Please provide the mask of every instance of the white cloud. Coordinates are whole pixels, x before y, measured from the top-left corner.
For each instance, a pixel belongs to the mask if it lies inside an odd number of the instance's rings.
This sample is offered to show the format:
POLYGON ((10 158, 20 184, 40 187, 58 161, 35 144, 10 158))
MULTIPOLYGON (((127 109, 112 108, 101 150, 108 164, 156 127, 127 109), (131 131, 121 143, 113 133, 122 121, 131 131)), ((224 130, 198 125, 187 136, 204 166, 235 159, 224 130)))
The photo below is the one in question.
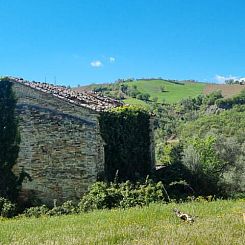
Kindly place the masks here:
POLYGON ((217 82, 223 84, 221 83, 225 83, 225 81, 231 79, 236 80, 240 80, 240 78, 236 76, 229 75, 229 76, 216 75, 215 78, 215 79, 217 82))
POLYGON ((109 59, 110 63, 114 63, 116 59, 114 58, 116 57, 109 57, 109 59))
POLYGON ((99 60, 95 60, 97 61, 93 61, 89 64, 93 67, 97 67, 95 68, 102 67, 103 66, 102 62, 99 60))

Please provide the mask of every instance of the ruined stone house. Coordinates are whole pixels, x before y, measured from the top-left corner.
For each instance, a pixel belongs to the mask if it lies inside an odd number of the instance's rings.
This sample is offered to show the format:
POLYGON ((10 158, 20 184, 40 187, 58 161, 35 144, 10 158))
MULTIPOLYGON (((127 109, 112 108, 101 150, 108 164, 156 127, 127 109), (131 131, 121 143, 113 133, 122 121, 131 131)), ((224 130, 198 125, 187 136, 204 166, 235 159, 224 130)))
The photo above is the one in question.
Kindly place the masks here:
POLYGON ((100 132, 98 119, 101 111, 114 107, 121 106, 120 102, 94 93, 84 92, 83 93, 75 92, 64 87, 51 85, 45 83, 29 82, 22 79, 11 77, 11 81, 18 100, 16 109, 19 117, 19 126, 21 137, 21 142, 19 156, 14 171, 17 173, 23 170, 31 176, 32 181, 25 180, 22 187, 21 198, 28 198, 34 196, 39 198, 43 203, 52 204, 55 198, 59 203, 68 200, 75 200, 80 198, 104 171, 104 147, 100 132))

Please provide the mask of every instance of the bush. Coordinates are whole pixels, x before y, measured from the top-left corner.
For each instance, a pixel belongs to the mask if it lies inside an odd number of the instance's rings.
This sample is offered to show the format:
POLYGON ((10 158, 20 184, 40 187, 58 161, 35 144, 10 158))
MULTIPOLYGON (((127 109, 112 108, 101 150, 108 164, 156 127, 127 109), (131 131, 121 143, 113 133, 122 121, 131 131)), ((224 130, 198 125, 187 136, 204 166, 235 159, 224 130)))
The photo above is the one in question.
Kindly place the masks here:
POLYGON ((148 205, 153 202, 162 202, 166 198, 167 194, 162 182, 155 183, 152 181, 147 179, 145 183, 137 183, 135 184, 129 181, 120 184, 110 183, 98 182, 93 185, 88 193, 83 196, 79 204, 79 211, 90 211, 98 209, 124 208, 138 206, 143 206, 148 205))
POLYGON ((34 217, 38 218, 39 217, 47 214, 49 210, 47 206, 43 205, 42 206, 32 207, 25 210, 23 214, 26 217, 34 217))
POLYGON ((216 101, 223 98, 222 93, 221 91, 215 91, 211 93, 206 96, 204 100, 204 104, 208 106, 213 105, 214 105, 216 101))
POLYGON ((4 198, 0 197, 0 215, 1 217, 5 217, 9 218, 14 216, 16 213, 16 205, 12 203, 8 200, 4 198))
POLYGON ((108 184, 104 182, 96 182, 96 183, 92 185, 90 191, 86 194, 84 195, 79 204, 79 207, 80 211, 89 211, 97 209, 109 209, 114 207, 118 207, 121 199, 122 199, 120 192, 117 188, 117 186, 112 184, 108 184))
POLYGON ((149 100, 150 96, 150 94, 146 93, 140 93, 138 94, 137 94, 136 98, 140 100, 147 101, 149 100))
POLYGON ((167 165, 172 164, 179 161, 181 157, 182 149, 182 145, 177 142, 169 143, 165 143, 161 142, 156 146, 156 150, 157 162, 161 163, 161 165, 167 165))
POLYGON ((126 91, 125 92, 128 96, 132 96, 130 97, 136 98, 137 95, 140 94, 140 91, 138 90, 136 85, 134 85, 129 87, 128 87, 126 91))
POLYGON ((223 135, 226 137, 231 137, 235 136, 240 142, 244 142, 245 136, 244 127, 245 129, 245 106, 237 106, 230 110, 222 112, 216 115, 205 115, 201 117, 194 121, 183 124, 181 126, 179 129, 180 133, 180 138, 186 141, 194 136, 198 138, 204 138, 206 135, 211 133, 217 135, 223 135))
POLYGON ((164 86, 160 86, 160 91, 162 92, 166 92, 166 90, 164 86))
POLYGON ((68 201, 64 203, 60 206, 55 206, 50 210, 47 212, 47 215, 52 216, 58 216, 63 215, 76 214, 77 212, 77 207, 72 201, 68 201))
POLYGON ((150 180, 147 180, 145 184, 139 184, 139 183, 135 185, 127 181, 124 183, 120 185, 120 191, 122 194, 122 199, 120 202, 120 206, 118 207, 125 208, 126 208, 138 206, 146 206, 154 202, 161 202, 163 201, 166 194, 164 187, 162 183, 162 182, 155 183, 150 180))
POLYGON ((78 213, 78 207, 71 201, 67 201, 60 206, 56 206, 56 205, 51 209, 50 209, 45 205, 35 207, 31 207, 31 208, 25 210, 23 214, 26 217, 35 217, 37 218, 44 215, 52 216, 56 216, 72 214, 78 213))
POLYGON ((243 90, 242 90, 240 94, 236 96, 235 96, 232 98, 223 99, 221 98, 216 101, 216 105, 220 108, 225 109, 230 109, 234 107, 236 105, 244 105, 245 103, 245 89, 243 90))
POLYGON ((193 187, 199 195, 218 195, 224 197, 231 197, 235 194, 244 193, 245 189, 245 169, 244 165, 245 153, 245 144, 240 144, 236 137, 224 137, 222 134, 217 136, 208 136, 203 139, 197 138, 193 139, 185 146, 183 154, 183 163, 191 172, 192 176, 191 183, 193 187))

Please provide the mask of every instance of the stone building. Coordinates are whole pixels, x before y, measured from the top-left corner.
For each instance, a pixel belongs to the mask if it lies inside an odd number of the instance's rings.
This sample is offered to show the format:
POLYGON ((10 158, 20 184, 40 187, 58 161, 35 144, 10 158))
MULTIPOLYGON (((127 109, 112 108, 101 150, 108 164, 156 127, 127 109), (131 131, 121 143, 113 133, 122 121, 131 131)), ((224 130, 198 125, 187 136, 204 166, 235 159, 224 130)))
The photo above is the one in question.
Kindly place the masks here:
POLYGON ((21 137, 21 142, 19 155, 16 166, 14 170, 17 173, 23 170, 30 175, 32 181, 25 180, 23 184, 21 195, 23 199, 34 195, 40 199, 44 203, 51 204, 55 198, 59 202, 80 198, 83 193, 87 191, 89 186, 96 181, 99 175, 103 173, 104 169, 104 155, 103 142, 100 135, 98 119, 100 111, 113 107, 122 105, 114 100, 86 92, 82 93, 74 92, 64 87, 51 85, 45 83, 27 82, 22 79, 10 78, 13 83, 13 88, 17 97, 17 112, 19 116, 19 125, 21 137))
MULTIPOLYGON (((104 151, 104 143, 100 133, 99 120, 100 112, 113 107, 122 106, 121 102, 90 92, 76 92, 65 87, 52 85, 46 83, 30 82, 26 81, 21 78, 8 77, 13 84, 13 88, 17 98, 17 106, 16 110, 19 118, 19 126, 21 138, 21 142, 19 154, 14 170, 17 175, 23 170, 31 177, 32 181, 26 179, 23 183, 20 197, 25 200, 31 197, 38 198, 45 204, 52 205, 55 198, 59 204, 67 200, 78 200, 98 178, 99 176, 103 176, 105 164, 104 151)), ((154 150, 152 141, 149 151, 152 161, 150 166, 154 167, 154 150)), ((150 134, 153 139, 152 130, 150 134)))

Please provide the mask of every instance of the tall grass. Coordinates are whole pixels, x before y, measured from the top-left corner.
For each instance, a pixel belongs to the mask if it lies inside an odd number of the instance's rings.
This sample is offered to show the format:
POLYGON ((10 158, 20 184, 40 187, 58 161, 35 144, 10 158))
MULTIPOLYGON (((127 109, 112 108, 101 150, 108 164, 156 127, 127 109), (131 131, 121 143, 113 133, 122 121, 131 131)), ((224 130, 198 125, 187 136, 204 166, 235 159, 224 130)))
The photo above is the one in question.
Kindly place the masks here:
POLYGON ((194 202, 179 204, 154 204, 144 208, 133 208, 125 210, 107 210, 68 216, 54 217, 30 218, 19 218, 0 221, 0 244, 103 244, 186 244, 230 244, 244 244, 245 238, 245 225, 243 221, 242 213, 245 212, 245 200, 237 201, 194 202), (184 223, 173 214, 172 210, 175 206, 182 211, 198 216, 193 224, 184 223))

